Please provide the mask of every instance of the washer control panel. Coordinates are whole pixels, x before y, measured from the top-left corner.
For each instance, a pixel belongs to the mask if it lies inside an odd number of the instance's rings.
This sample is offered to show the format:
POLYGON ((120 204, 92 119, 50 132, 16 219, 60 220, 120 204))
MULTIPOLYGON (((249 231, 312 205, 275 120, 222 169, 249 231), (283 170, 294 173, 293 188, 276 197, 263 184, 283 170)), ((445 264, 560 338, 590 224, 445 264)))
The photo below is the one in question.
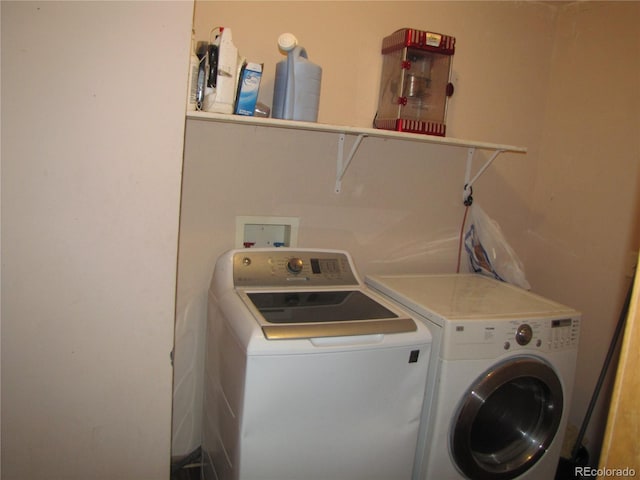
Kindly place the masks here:
POLYGON ((285 287, 301 285, 320 286, 346 286, 359 284, 351 261, 347 252, 299 250, 279 249, 269 250, 255 250, 249 249, 237 252, 233 259, 233 267, 234 285, 243 287, 252 286, 266 287, 270 286, 285 287))

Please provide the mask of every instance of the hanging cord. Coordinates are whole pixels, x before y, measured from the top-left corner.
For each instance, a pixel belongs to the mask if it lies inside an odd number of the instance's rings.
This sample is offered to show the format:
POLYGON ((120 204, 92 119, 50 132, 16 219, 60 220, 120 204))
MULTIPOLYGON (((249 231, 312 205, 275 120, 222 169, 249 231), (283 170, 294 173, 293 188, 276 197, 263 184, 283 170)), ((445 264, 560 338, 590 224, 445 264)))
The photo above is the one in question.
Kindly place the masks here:
POLYGON ((468 213, 470 205, 465 205, 465 209, 459 236, 459 244, 458 251, 457 264, 456 273, 460 273, 461 260, 461 256, 463 248, 464 238, 464 231, 466 220, 468 213))

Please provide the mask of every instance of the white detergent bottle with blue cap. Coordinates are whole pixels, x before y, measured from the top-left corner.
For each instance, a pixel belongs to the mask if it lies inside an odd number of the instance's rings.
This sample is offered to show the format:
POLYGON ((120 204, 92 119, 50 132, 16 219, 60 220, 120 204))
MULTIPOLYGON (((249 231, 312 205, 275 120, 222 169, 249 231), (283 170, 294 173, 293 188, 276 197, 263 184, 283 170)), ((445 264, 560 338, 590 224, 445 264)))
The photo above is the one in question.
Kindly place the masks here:
POLYGON ((322 72, 321 67, 309 61, 306 50, 298 44, 296 37, 290 33, 283 33, 278 39, 278 45, 281 52, 287 54, 287 59, 279 62, 276 67, 272 114, 273 118, 313 122, 317 121, 319 104, 322 72))

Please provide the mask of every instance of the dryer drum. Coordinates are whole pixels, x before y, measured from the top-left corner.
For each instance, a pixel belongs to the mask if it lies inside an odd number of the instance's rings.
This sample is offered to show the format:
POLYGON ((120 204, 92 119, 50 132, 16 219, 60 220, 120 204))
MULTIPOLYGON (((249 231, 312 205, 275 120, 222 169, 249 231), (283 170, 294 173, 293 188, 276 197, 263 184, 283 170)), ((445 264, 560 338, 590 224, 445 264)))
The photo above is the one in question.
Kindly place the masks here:
POLYGON ((546 452, 557 432, 563 413, 563 397, 562 386, 558 377, 550 366, 541 360, 531 357, 516 357, 494 366, 478 378, 463 397, 451 428, 451 453, 455 464, 462 473, 474 480, 503 480, 515 478, 533 466, 546 452))

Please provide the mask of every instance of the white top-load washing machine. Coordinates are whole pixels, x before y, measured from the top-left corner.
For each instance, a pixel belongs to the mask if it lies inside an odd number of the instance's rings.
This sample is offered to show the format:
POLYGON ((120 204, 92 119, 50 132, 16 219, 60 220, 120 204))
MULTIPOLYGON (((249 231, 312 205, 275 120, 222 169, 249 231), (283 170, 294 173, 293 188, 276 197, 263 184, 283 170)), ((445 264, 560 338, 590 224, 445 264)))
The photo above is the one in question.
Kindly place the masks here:
POLYGON ((411 479, 430 355, 431 336, 425 325, 415 321, 397 305, 370 291, 359 278, 350 256, 345 251, 274 248, 231 250, 218 258, 210 289, 206 349, 203 441, 204 475, 206 479, 233 480, 391 480, 411 479))
POLYGON ((577 353, 580 318, 579 312, 511 285, 476 274, 448 274, 444 275, 384 275, 367 277, 365 281, 371 287, 401 305, 430 327, 433 337, 432 354, 414 476, 415 480, 443 480, 462 479, 487 480, 514 479, 549 480, 555 477, 572 394, 577 353))

